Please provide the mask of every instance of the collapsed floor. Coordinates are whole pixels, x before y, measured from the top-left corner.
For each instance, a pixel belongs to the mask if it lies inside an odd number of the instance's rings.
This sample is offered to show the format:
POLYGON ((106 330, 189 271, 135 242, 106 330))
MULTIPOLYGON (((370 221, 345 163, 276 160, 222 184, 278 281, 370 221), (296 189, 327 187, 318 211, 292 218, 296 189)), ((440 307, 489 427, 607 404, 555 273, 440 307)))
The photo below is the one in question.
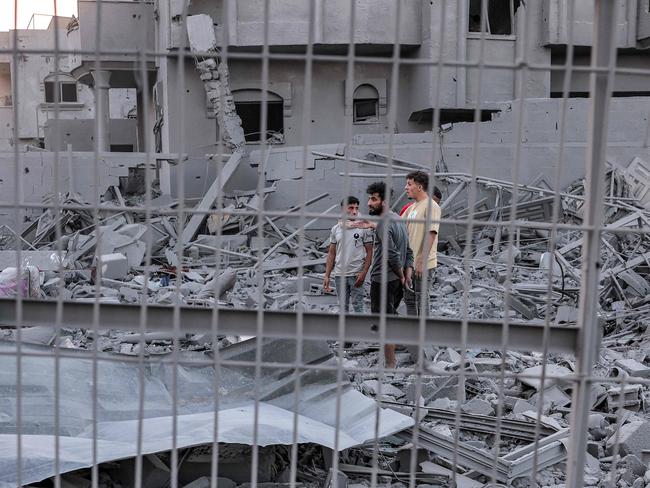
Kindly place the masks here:
MULTIPOLYGON (((14 296, 19 285, 23 296, 108 303, 176 304, 274 310, 317 310, 338 313, 337 298, 321 289, 328 241, 308 232, 313 218, 266 217, 260 225, 255 214, 263 198, 251 191, 225 196, 219 202, 226 214, 186 219, 179 225, 178 201, 152 194, 148 226, 143 212, 123 209, 145 203, 142 195, 122 195, 118 187, 110 188, 97 215, 74 194, 60 198, 59 228, 50 209, 21 234, 5 227, 1 235, 0 295, 14 296), (16 240, 21 242, 21 270, 16 269, 16 240)), ((386 407, 418 421, 415 438, 410 428, 368 443, 344 449, 338 455, 338 484, 368 485, 375 465, 382 485, 408 486, 411 474, 419 485, 448 486, 452 478, 461 486, 480 486, 492 479, 512 486, 528 486, 535 467, 540 486, 563 486, 571 404, 571 377, 576 360, 568 355, 472 349, 464 351, 432 346, 424 347, 425 374, 412 374, 413 358, 406 349, 398 354, 398 372, 386 376, 377 372, 379 354, 376 344, 357 343, 349 347, 330 344, 355 389, 386 407), (412 441, 417 445, 417 459, 410 459, 412 441), (546 382, 535 378, 545 364, 546 382)), ((465 174, 438 177, 443 191, 443 217, 460 221, 472 216, 479 221, 470 229, 460 223, 442 228, 439 265, 431 295, 431 315, 440 317, 505 318, 569 326, 577 323, 582 241, 580 231, 541 228, 534 223, 582 224, 584 184, 578 180, 557 197, 546 186, 520 186, 478 177, 476 195, 470 191, 472 179, 465 174), (513 194, 517 200, 516 226, 502 222, 510 219, 513 194)), ((636 196, 639 184, 614 167, 607 174, 609 189, 602 246, 600 301, 604 333, 596 374, 604 380, 593 385, 585 485, 641 488, 650 482, 650 404, 647 315, 650 304, 650 238, 636 229, 648 226, 650 212, 636 196)), ((23 328, 21 342, 59 351, 86 350, 127 361, 141 358, 150 365, 173 356, 176 345, 187 360, 211 359, 218 352, 249 342, 240 337, 219 337, 216 344, 208 334, 139 333, 134 329, 68 329, 64 326, 56 335, 53 328, 23 328)), ((246 485, 250 480, 251 449, 241 440, 218 444, 219 486, 246 485)), ((322 485, 334 461, 325 441, 317 439, 306 440, 298 450, 297 480, 304 485, 322 485)), ((200 441, 181 449, 179 477, 190 488, 209 486, 211 448, 200 441)), ((258 482, 288 483, 292 449, 278 444, 261 449, 258 482)), ((100 465, 100 486, 127 486, 133 478, 133 459, 100 465)), ((164 447, 146 457, 147 487, 169 479, 172 459, 164 447)), ((15 434, 15 406, 7 396, 2 404, 2 435, 15 434)), ((89 486, 89 470, 63 475, 68 486, 89 486)), ((15 393, 15 374, 4 374, 2 388, 15 393)), ((195 208, 210 209, 217 199, 214 192, 195 208)), ((16 340, 16 330, 8 327, 0 331, 3 340, 16 340)), ((319 195, 303 206, 306 211, 319 195)), ((297 216, 301 207, 288 210, 297 216)))

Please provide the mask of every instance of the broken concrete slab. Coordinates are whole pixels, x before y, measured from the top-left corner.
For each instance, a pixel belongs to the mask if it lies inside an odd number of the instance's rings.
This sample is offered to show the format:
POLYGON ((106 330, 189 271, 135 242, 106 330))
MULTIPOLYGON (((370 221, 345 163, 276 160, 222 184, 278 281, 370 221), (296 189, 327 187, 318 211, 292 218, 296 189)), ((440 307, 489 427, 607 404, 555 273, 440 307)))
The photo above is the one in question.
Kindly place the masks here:
MULTIPOLYGON (((563 366, 559 366, 554 364, 546 364, 546 375, 544 383, 544 388, 548 388, 558 381, 555 377, 562 377, 571 375, 572 373, 569 369, 563 366)), ((524 369, 520 374, 531 377, 525 378, 518 378, 521 382, 538 390, 542 387, 541 381, 542 367, 543 366, 540 365, 524 369)))
POLYGON ((629 454, 621 459, 621 467, 623 471, 622 478, 631 485, 636 480, 643 477, 648 466, 642 462, 639 455, 629 454))
POLYGON ((522 414, 523 412, 530 411, 534 411, 536 410, 534 405, 522 399, 518 399, 513 407, 512 412, 515 414, 522 414))
POLYGON ((138 240, 127 245, 123 247, 117 247, 113 250, 117 253, 120 253, 126 256, 129 268, 137 267, 141 265, 145 257, 146 251, 146 244, 143 242, 138 240))
POLYGON ((572 324, 577 323, 578 317, 579 309, 575 307, 563 305, 558 308, 556 314, 555 323, 559 325, 572 324))
POLYGON ((628 285, 627 288, 632 291, 635 295, 640 297, 644 297, 650 293, 650 283, 638 274, 632 270, 626 270, 617 274, 616 278, 624 282, 628 285))
POLYGON ((129 271, 129 267, 127 258, 124 254, 118 253, 113 253, 111 254, 106 254, 98 256, 97 262, 97 266, 101 271, 101 276, 111 279, 121 279, 125 278, 129 271))
MULTIPOLYGON (((471 363, 476 369, 477 373, 490 372, 496 372, 500 371, 502 364, 502 358, 481 357, 476 358, 470 358, 471 363)), ((506 364, 506 370, 508 370, 507 362, 506 364)))
POLYGON ((219 275, 203 285, 199 287, 200 291, 198 295, 202 297, 209 296, 220 297, 233 288, 237 279, 237 274, 236 269, 228 268, 219 275))
POLYGON ((536 308, 527 305, 522 298, 511 296, 509 300, 510 305, 513 310, 515 310, 526 318, 526 319, 531 320, 538 316, 536 308))
POLYGON ((494 258, 495 262, 503 264, 507 264, 510 262, 514 263, 520 261, 521 251, 515 246, 510 246, 509 248, 501 252, 494 258))
POLYGON ((206 52, 214 50, 218 45, 214 29, 214 23, 211 17, 204 14, 198 15, 191 15, 187 17, 187 25, 190 47, 193 51, 206 52))
POLYGON ((618 433, 614 432, 609 438, 606 443, 606 448, 611 451, 618 440, 618 455, 625 456, 631 454, 642 458, 642 453, 650 444, 650 422, 640 420, 624 424, 619 428, 618 433))
POLYGON ((0 335, 1 340, 17 340, 19 334, 21 343, 32 344, 38 344, 47 346, 52 345, 56 336, 56 332, 52 327, 40 326, 34 327, 24 327, 20 328, 20 332, 16 330, 5 331, 11 334, 0 335))
POLYGON ((650 377, 650 368, 639 362, 633 359, 626 358, 628 359, 617 359, 614 364, 628 373, 631 377, 645 378, 650 377))
POLYGON ((638 384, 623 384, 625 385, 612 387, 607 390, 607 406, 613 411, 621 408, 633 411, 637 411, 640 407, 641 399, 642 385, 638 384))
POLYGON ((562 407, 571 403, 571 397, 568 395, 560 388, 556 385, 553 385, 533 395, 530 400, 537 406, 539 400, 543 397, 544 406, 558 406, 562 407))
POLYGON ((495 412, 493 406, 488 402, 476 397, 461 406, 461 410, 466 413, 470 414, 485 415, 492 416, 495 412))
MULTIPOLYGON (((237 168, 243 155, 239 152, 235 152, 230 157, 227 162, 219 172, 217 177, 194 210, 197 213, 193 213, 189 221, 182 231, 181 242, 186 246, 197 233, 201 225, 207 216, 207 212, 212 206, 217 199, 219 194, 223 191, 223 187, 227 184, 237 168)), ((198 16, 189 16, 188 21, 192 18, 198 16)))
POLYGON ((400 398, 404 396, 404 392, 398 388, 389 383, 384 383, 380 385, 379 380, 367 380, 362 383, 362 387, 367 389, 371 393, 375 395, 379 394, 380 387, 382 394, 390 395, 396 398, 400 398))

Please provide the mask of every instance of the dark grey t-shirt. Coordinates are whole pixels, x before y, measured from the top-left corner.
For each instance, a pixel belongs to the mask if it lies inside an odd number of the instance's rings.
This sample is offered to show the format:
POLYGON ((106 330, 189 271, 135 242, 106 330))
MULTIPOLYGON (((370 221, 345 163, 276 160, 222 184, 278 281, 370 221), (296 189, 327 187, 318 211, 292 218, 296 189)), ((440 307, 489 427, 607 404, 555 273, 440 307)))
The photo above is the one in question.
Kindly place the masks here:
POLYGON ((387 258, 387 282, 399 279, 398 275, 392 269, 399 268, 403 269, 413 265, 413 254, 409 246, 407 229, 404 221, 397 213, 390 211, 386 217, 388 222, 379 221, 375 233, 373 252, 373 259, 371 271, 371 281, 376 282, 380 282, 382 278, 381 266, 383 249, 386 248, 387 258), (384 226, 387 226, 387 238, 384 243, 384 226))

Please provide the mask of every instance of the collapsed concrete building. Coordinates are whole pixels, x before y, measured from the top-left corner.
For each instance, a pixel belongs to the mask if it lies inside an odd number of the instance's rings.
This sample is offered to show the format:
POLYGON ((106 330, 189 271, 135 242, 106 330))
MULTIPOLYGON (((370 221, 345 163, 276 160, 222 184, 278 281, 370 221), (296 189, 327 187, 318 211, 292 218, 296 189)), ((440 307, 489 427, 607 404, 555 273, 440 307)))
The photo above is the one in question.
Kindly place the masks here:
POLYGON ((517 486, 646 486, 650 445, 647 314, 650 201, 648 54, 650 19, 648 0, 615 1, 421 0, 117 1, 78 0, 78 19, 53 19, 47 31, 12 31, 0 39, 0 111, 0 194, 1 296, 0 388, 8 393, 0 404, 0 484, 128 485, 137 477, 144 486, 233 486, 262 482, 316 486, 485 486, 491 482, 517 486), (432 318, 345 316, 321 286, 329 231, 344 195, 364 196, 367 182, 382 179, 393 184, 397 208, 406 173, 417 168, 430 172, 443 193, 439 272, 432 293, 432 318), (398 371, 384 372, 376 342, 403 342, 398 371), (594 76, 607 72, 606 47, 615 46, 607 88, 594 84, 594 76), (591 210, 604 194, 601 220, 591 210), (592 342, 602 332, 602 348, 586 346, 592 342))

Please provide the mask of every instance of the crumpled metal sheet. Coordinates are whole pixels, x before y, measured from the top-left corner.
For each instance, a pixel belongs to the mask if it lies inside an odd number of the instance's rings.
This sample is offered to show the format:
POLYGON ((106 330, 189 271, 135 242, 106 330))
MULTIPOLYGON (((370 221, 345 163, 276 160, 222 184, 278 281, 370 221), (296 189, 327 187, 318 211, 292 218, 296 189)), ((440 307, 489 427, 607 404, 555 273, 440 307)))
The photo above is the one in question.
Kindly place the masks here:
MULTIPOLYGON (((214 404, 217 397, 218 442, 252 444, 257 423, 257 442, 260 446, 276 444, 315 443, 331 448, 345 449, 375 438, 375 420, 379 414, 378 437, 389 435, 414 425, 412 419, 392 410, 378 409, 375 402, 353 389, 346 379, 341 385, 339 430, 336 429, 336 370, 301 369, 298 389, 294 370, 284 366, 272 367, 272 363, 296 363, 296 340, 264 340, 262 348, 262 366, 257 383, 254 366, 226 363, 255 360, 256 340, 252 339, 219 351, 220 359, 226 361, 216 373, 213 365, 204 363, 208 356, 197 353, 179 353, 174 396, 174 366, 168 356, 160 360, 146 359, 143 367, 144 391, 141 454, 171 450, 174 430, 173 399, 177 397, 176 412, 176 447, 181 448, 213 442, 214 404), (293 432, 297 414, 297 430, 293 432)), ((97 423, 93 423, 93 359, 87 351, 65 350, 80 357, 59 358, 60 376, 58 443, 59 472, 64 473, 93 465, 94 436, 98 463, 137 456, 140 395, 140 365, 136 356, 132 362, 117 356, 98 355, 96 398, 97 423)), ((20 482, 27 485, 55 475, 54 361, 51 348, 22 345, 21 363, 20 482)), ((15 486, 18 479, 16 396, 17 388, 16 366, 15 343, 0 342, 0 485, 15 486)), ((304 341, 300 363, 310 365, 337 365, 326 342, 304 341)))

